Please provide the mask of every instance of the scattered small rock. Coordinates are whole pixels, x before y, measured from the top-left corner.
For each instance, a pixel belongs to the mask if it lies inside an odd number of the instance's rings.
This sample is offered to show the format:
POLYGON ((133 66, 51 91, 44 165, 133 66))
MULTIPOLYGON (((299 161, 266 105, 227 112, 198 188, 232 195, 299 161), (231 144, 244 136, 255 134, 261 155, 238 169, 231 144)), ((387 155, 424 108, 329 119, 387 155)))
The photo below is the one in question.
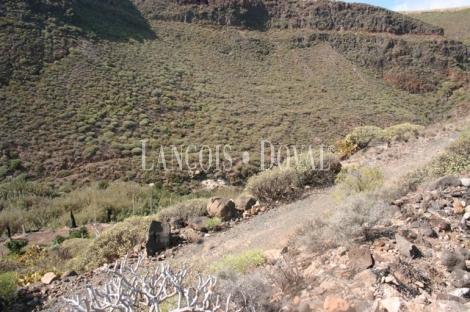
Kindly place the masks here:
POLYGON ((308 303, 302 302, 304 303, 300 303, 298 307, 298 311, 301 312, 310 312, 312 311, 310 305, 308 303))
POLYGON ((430 219, 430 223, 432 226, 433 227, 438 229, 438 231, 450 231, 451 229, 450 223, 447 221, 441 218, 437 217, 434 217, 430 219))
POLYGON ((462 185, 466 187, 470 187, 470 178, 462 178, 460 181, 462 185))
POLYGON ((380 305, 389 312, 401 312, 406 311, 408 310, 405 303, 401 298, 397 297, 392 297, 390 298, 383 299, 380 301, 380 305))
POLYGON ((50 284, 55 281, 59 280, 59 278, 52 272, 47 272, 41 279, 42 283, 46 284, 50 284))
POLYGON ((365 286, 366 287, 372 287, 375 283, 377 279, 377 276, 369 269, 367 269, 355 275, 354 278, 355 281, 362 282, 365 286))
POLYGON ((353 248, 348 252, 349 264, 350 266, 361 270, 364 270, 373 266, 373 259, 369 248, 359 248, 355 247, 357 248, 353 248))
POLYGON ((414 259, 420 256, 420 253, 416 246, 411 243, 399 234, 395 234, 395 239, 397 244, 397 248, 402 255, 406 257, 414 259))
POLYGON ((470 288, 459 288, 455 289, 448 294, 450 294, 454 296, 461 297, 465 297, 469 295, 470 295, 470 288))
POLYGON ((440 258, 442 263, 447 269, 450 273, 456 269, 463 269, 463 271, 466 267, 465 262, 465 258, 460 254, 448 249, 444 249, 441 254, 440 258))
POLYGON ((453 205, 454 209, 454 213, 457 214, 461 214, 465 213, 465 209, 461 202, 459 201, 455 201, 453 205))
POLYGON ((456 269, 451 273, 450 280, 451 282, 454 287, 461 288, 466 288, 470 287, 470 273, 461 269, 456 269))
POLYGON ((339 298, 331 296, 327 296, 325 299, 323 307, 325 311, 332 312, 346 312, 350 311, 350 306, 348 302, 346 300, 339 298))

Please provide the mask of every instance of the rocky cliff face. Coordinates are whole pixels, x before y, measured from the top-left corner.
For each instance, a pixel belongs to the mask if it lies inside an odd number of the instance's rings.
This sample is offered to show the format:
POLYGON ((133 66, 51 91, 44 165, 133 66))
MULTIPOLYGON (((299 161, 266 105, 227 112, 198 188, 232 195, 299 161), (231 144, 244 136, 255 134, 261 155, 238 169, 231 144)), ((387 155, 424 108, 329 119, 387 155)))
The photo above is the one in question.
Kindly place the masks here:
POLYGON ((381 8, 363 4, 321 1, 287 1, 235 0, 226 1, 216 0, 207 1, 191 0, 134 0, 135 4, 140 8, 145 16, 151 19, 207 23, 218 25, 244 26, 255 28, 277 28, 281 29, 290 28, 305 28, 326 31, 338 31, 342 30, 372 32, 385 32, 399 35, 406 34, 443 34, 443 29, 401 14, 381 8))
POLYGON ((279 28, 305 28, 317 30, 343 31, 358 31, 378 33, 384 32, 398 35, 407 34, 443 34, 443 29, 400 14, 389 10, 364 4, 339 2, 317 1, 301 1, 293 3, 273 2, 268 2, 267 7, 270 17, 270 27, 279 28))

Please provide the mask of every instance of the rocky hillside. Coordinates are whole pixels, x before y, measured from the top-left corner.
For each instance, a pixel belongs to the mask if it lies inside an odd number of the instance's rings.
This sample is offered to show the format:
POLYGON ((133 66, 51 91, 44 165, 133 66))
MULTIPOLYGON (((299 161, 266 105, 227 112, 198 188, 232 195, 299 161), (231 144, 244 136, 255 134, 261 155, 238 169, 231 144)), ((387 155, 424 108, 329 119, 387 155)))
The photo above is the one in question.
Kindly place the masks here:
MULTIPOLYGON (((383 127, 406 121, 423 124, 441 119, 468 100, 467 49, 462 43, 443 36, 443 29, 410 17, 368 5, 321 1, 312 2, 294 1, 265 2, 257 1, 171 1, 167 0, 61 1, 24 0, 0 3, 0 67, 0 98, 4 113, 0 119, 1 140, 0 179, 7 180, 24 172, 32 179, 50 179, 51 185, 75 187, 82 182, 99 179, 114 180, 118 179, 176 184, 186 183, 185 190, 190 189, 190 180, 186 174, 176 177, 140 171, 141 139, 148 138, 150 147, 197 144, 230 144, 234 146, 233 157, 238 160, 244 150, 254 153, 259 163, 259 141, 264 139, 279 144, 311 144, 315 142, 332 143, 356 125, 369 124, 383 127)), ((251 167, 234 166, 229 179, 239 181, 256 172, 257 162, 251 167)))
MULTIPOLYGON (((470 254, 468 248, 470 221, 470 178, 459 178, 455 176, 445 176, 425 185, 417 191, 395 197, 390 201, 369 193, 359 202, 353 197, 351 206, 340 205, 341 212, 348 218, 338 219, 324 213, 324 205, 329 204, 324 195, 315 195, 290 205, 269 209, 252 201, 210 200, 207 205, 208 212, 226 213, 232 209, 241 209, 243 219, 231 219, 216 226, 222 233, 208 232, 207 217, 189 218, 187 226, 175 219, 156 231, 159 238, 158 243, 171 242, 171 248, 156 247, 157 255, 147 258, 155 243, 150 235, 146 244, 141 244, 142 234, 132 247, 129 242, 109 243, 112 247, 100 245, 106 255, 113 254, 125 243, 129 255, 118 263, 109 263, 94 270, 78 274, 74 271, 65 271, 60 278, 52 271, 42 276, 41 281, 20 288, 18 302, 11 307, 19 310, 31 307, 53 311, 83 303, 88 285, 108 293, 122 293, 124 298, 132 295, 131 282, 119 290, 103 286, 111 282, 111 277, 121 278, 113 269, 127 271, 125 277, 133 274, 126 266, 160 274, 158 260, 175 265, 177 275, 182 260, 189 264, 189 271, 210 269, 222 259, 238 259, 233 266, 222 267, 215 293, 225 297, 229 291, 233 294, 231 307, 258 307, 265 311, 277 311, 282 308, 289 311, 468 311, 470 254), (236 270, 255 258, 237 258, 242 255, 260 254, 266 255, 244 272, 236 274, 236 270), (302 223, 295 232, 289 225, 307 213, 306 219, 315 218, 308 223, 302 223), (258 249, 249 249, 258 244, 270 249, 274 241, 277 248, 262 252, 258 249), (330 222, 334 222, 341 230, 331 233, 330 222), (333 239, 339 239, 340 245, 332 244, 333 239), (270 240, 257 240, 270 235, 270 240), (286 222, 274 222, 281 219, 286 222)), ((120 237, 120 231, 131 226, 141 228, 151 220, 140 218, 126 224, 118 224, 95 240, 100 242, 120 237)), ((90 301, 94 304, 106 302, 106 297, 102 293, 90 301)), ((66 250, 79 243, 70 241, 67 247, 60 247, 51 250, 66 250)), ((91 258, 103 252, 97 249, 91 258)), ((192 275, 182 276, 191 282, 192 275)))

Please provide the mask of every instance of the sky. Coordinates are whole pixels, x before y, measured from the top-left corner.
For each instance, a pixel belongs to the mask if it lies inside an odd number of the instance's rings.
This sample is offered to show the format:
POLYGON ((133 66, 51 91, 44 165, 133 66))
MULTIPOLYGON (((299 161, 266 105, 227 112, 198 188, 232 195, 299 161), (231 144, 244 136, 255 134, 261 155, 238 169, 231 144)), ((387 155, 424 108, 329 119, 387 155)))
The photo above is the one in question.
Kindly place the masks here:
POLYGON ((366 3, 377 6, 383 7, 391 10, 398 11, 426 10, 449 8, 455 7, 470 6, 470 0, 346 0, 346 2, 357 2, 366 3))

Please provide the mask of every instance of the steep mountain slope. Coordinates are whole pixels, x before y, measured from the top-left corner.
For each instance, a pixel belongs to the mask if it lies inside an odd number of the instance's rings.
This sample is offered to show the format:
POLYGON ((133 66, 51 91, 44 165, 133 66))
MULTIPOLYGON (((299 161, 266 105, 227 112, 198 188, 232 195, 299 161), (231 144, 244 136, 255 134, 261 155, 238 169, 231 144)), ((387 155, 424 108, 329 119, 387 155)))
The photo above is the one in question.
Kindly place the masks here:
MULTIPOLYGON (((168 182, 170 178, 158 172, 140 172, 140 139, 149 139, 156 160, 159 145, 196 145, 232 144, 232 157, 239 157, 243 151, 256 152, 254 158, 259 158, 259 140, 269 140, 276 144, 313 144, 320 141, 331 143, 354 126, 365 124, 384 126, 406 121, 425 124, 444 117, 468 95, 467 50, 463 44, 443 37, 441 28, 392 12, 371 6, 336 2, 274 2, 246 1, 179 2, 167 0, 136 0, 133 5, 129 0, 103 1, 29 1, 21 5, 9 0, 2 8, 0 33, 6 41, 0 63, 8 70, 2 71, 0 132, 1 139, 0 179, 26 172, 33 178, 45 178, 56 183, 76 184, 82 180, 105 179, 125 179, 168 182), (28 31, 36 25, 43 27, 36 33, 28 31), (22 38, 26 34, 35 40, 22 38)), ((235 166, 232 175, 250 174, 235 166)), ((176 181, 188 180, 184 172, 176 181)))

